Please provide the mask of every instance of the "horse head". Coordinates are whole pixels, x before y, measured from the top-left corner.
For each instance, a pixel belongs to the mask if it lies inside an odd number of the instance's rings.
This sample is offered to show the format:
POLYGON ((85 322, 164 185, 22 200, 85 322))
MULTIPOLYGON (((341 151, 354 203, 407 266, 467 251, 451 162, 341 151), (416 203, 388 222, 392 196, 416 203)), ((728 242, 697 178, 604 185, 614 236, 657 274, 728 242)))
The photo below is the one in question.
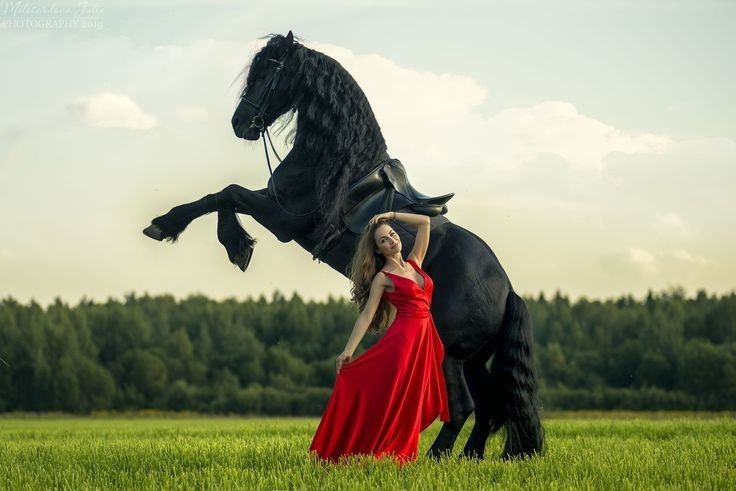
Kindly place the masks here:
MULTIPOLYGON (((344 201, 349 184, 388 158, 385 141, 366 96, 351 75, 334 59, 296 41, 290 30, 287 36, 271 34, 267 43, 253 58, 249 67, 240 101, 231 120, 236 137, 254 141, 263 136, 265 148, 269 126, 285 114, 291 113, 283 122, 282 129, 286 128, 295 113, 297 121, 288 136, 292 136, 293 146, 273 174, 268 187, 278 179, 278 193, 290 194, 291 201, 298 201, 298 196, 305 196, 313 202, 318 196, 319 216, 314 218, 322 234, 334 223, 339 221, 340 204, 344 201)), ((276 198, 276 183, 272 191, 276 198)), ((282 208, 284 214, 294 216, 282 208)), ((312 209, 308 203, 303 209, 312 209)))
POLYGON ((231 121, 236 137, 248 140, 257 140, 263 131, 282 115, 291 110, 296 110, 296 98, 299 81, 299 64, 293 55, 299 43, 295 42, 291 30, 286 36, 273 35, 266 45, 254 56, 249 69, 239 103, 235 110, 231 121))

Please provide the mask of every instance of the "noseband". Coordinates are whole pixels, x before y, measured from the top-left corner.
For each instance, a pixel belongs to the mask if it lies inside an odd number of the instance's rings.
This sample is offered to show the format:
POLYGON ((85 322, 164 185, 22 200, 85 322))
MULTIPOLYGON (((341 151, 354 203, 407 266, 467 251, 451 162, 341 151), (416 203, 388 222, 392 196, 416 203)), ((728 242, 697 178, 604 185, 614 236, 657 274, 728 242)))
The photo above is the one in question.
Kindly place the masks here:
POLYGON ((283 72, 285 57, 281 60, 267 59, 277 64, 275 70, 268 82, 265 90, 261 96, 260 100, 256 103, 247 98, 244 90, 241 95, 241 99, 258 111, 256 115, 252 117, 250 128, 256 128, 262 133, 266 129, 263 117, 270 101, 272 95, 277 86, 283 72))
MULTIPOLYGON (((284 63, 289 54, 288 51, 281 60, 267 59, 276 64, 275 70, 268 82, 265 90, 261 96, 260 100, 256 103, 247 98, 244 90, 241 95, 241 99, 256 110, 257 114, 251 118, 251 128, 257 128, 261 134, 263 141, 266 158, 269 171, 273 185, 273 191, 275 200, 279 208, 285 213, 289 215, 300 217, 311 215, 319 209, 319 204, 312 210, 308 212, 299 214, 288 211, 281 204, 277 196, 276 185, 271 166, 270 161, 268 148, 266 144, 266 136, 268 136, 268 141, 274 154, 280 163, 282 162, 275 149, 266 125, 265 126, 264 115, 268 107, 271 97, 277 86, 283 72, 284 67, 284 63)), ((296 107, 292 109, 296 112, 296 107)))

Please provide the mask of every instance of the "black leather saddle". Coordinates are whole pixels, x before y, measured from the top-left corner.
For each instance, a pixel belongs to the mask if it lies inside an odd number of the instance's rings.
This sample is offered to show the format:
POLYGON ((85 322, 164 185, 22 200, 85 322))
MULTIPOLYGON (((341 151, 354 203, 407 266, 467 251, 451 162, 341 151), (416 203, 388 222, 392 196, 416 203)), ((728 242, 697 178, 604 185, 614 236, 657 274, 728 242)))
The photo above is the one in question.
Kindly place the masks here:
POLYGON ((329 248, 334 246, 337 240, 347 230, 358 235, 375 214, 393 210, 410 209, 412 212, 429 216, 445 214, 448 210, 446 204, 455 194, 451 193, 438 196, 431 196, 421 193, 410 184, 404 167, 398 159, 391 159, 381 163, 350 186, 341 208, 341 223, 339 228, 332 225, 313 249, 313 259, 320 259, 329 248))

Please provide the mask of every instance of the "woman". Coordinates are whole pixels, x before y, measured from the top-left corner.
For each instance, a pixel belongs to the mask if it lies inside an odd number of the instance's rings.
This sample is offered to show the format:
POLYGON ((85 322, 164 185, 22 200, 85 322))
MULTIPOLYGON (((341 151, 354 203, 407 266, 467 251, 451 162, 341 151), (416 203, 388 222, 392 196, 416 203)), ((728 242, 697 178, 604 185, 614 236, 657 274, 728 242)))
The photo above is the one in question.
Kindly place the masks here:
POLYGON ((385 455, 393 457, 402 465, 417 458, 419 434, 439 416, 442 421, 449 422, 449 412, 442 365, 444 350, 430 314, 433 280, 420 268, 428 247, 430 232, 430 222, 427 216, 408 213, 387 212, 374 216, 363 230, 350 268, 352 300, 362 309, 343 352, 337 358, 335 384, 310 448, 319 458, 335 462, 340 456, 354 454, 370 454, 378 458, 385 455), (389 218, 418 226, 415 243, 406 260, 402 259, 400 238, 388 223, 389 218), (353 353, 367 329, 378 332, 390 324, 382 338, 357 358, 351 361, 353 353))

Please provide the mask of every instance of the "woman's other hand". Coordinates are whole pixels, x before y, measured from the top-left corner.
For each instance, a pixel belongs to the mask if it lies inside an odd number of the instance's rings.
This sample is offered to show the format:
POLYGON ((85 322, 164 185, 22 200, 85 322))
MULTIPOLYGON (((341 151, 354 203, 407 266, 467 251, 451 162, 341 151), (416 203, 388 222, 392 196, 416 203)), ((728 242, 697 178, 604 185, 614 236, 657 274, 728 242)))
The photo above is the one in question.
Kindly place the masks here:
POLYGON ((372 225, 377 221, 380 219, 392 219, 395 217, 395 213, 392 211, 388 211, 390 212, 386 212, 374 215, 369 221, 369 224, 372 225))
POLYGON ((352 354, 351 354, 344 352, 337 357, 336 362, 336 368, 338 375, 344 363, 350 362, 352 358, 352 354))

